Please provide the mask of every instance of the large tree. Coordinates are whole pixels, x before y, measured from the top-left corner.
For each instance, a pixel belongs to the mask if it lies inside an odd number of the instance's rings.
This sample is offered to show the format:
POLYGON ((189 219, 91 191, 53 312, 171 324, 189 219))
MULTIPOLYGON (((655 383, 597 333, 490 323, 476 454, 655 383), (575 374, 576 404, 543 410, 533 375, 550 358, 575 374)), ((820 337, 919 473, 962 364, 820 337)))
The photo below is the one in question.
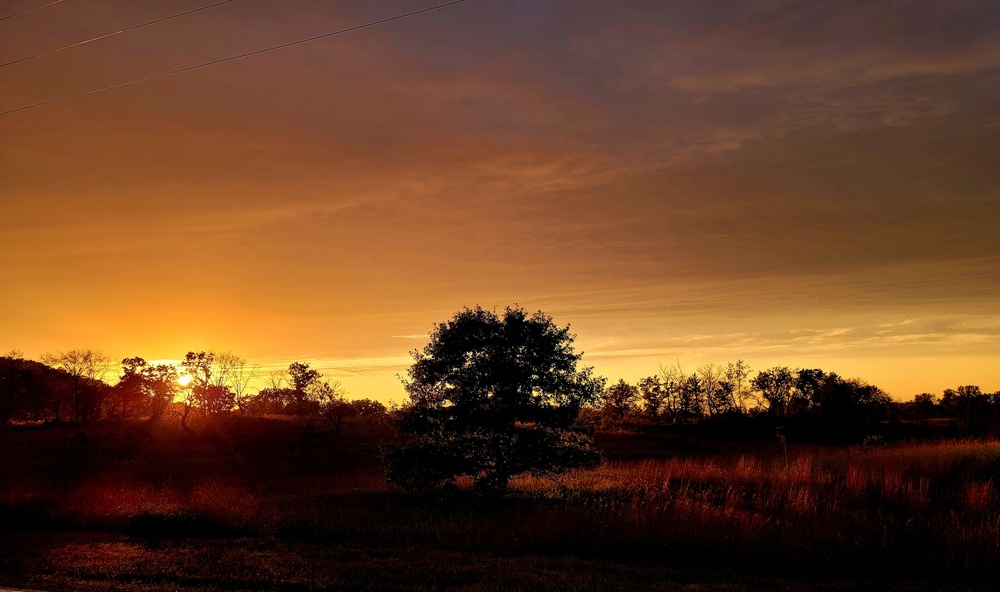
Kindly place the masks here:
POLYGON ((394 413, 394 425, 411 439, 389 449, 387 456, 389 480, 407 488, 431 487, 453 482, 461 476, 471 477, 479 488, 505 490, 511 477, 522 473, 553 474, 598 460, 588 433, 576 422, 581 406, 599 399, 605 380, 593 376, 591 368, 577 368, 582 354, 575 353, 569 327, 560 328, 541 312, 530 314, 520 307, 508 308, 501 314, 477 307, 460 311, 452 319, 437 326, 423 351, 413 351, 414 361, 405 384, 410 400, 394 413))

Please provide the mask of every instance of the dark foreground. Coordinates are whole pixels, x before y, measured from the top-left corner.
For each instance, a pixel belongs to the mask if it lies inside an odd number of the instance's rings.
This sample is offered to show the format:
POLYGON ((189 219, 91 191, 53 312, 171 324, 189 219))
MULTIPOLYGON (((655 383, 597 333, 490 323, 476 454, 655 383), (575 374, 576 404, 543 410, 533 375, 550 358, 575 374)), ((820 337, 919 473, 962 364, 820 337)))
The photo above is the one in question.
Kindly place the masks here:
POLYGON ((248 419, 196 425, 197 438, 168 425, 133 424, 17 428, 0 432, 0 586, 47 590, 684 590, 987 590, 999 571, 1000 510, 991 475, 1000 471, 1000 448, 991 443, 955 443, 875 450, 795 449, 788 467, 770 445, 731 447, 623 435, 599 437, 610 463, 560 480, 520 479, 504 499, 480 497, 465 490, 411 496, 384 485, 377 451, 385 435, 378 426, 350 425, 341 439, 320 428, 282 420, 248 419))

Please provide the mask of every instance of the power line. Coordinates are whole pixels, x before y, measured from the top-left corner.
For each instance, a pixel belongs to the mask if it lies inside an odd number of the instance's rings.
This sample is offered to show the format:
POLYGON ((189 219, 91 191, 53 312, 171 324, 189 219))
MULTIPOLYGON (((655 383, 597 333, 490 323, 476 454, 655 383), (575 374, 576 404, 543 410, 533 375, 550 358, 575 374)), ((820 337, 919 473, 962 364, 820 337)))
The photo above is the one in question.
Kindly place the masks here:
POLYGON ((20 12, 5 16, 0 17, 0 21, 6 20, 11 18, 25 14, 62 2, 64 0, 55 0, 43 5, 37 6, 33 8, 27 9, 20 12))
POLYGON ((5 111, 0 112, 0 116, 4 116, 14 113, 35 108, 54 103, 82 97, 135 84, 236 60, 318 40, 363 29, 441 9, 466 2, 468 0, 452 0, 452 1, 410 12, 353 26, 319 35, 236 55, 160 73, 96 89, 47 100, 5 111))
POLYGON ((210 5, 204 6, 139 24, 61 47, 20 58, 4 63, 0 64, 0 67, 3 67, 36 58, 49 55, 104 39, 155 24, 212 8, 221 5, 233 2, 234 0, 224 0, 210 5))

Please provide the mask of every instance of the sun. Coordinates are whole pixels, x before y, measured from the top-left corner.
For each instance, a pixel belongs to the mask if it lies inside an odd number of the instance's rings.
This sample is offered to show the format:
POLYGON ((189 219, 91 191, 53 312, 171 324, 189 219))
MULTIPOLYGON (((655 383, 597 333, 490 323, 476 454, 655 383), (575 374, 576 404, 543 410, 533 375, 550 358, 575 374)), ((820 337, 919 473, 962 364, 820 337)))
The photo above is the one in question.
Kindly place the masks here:
POLYGON ((181 387, 187 387, 191 382, 193 377, 190 375, 180 375, 177 380, 181 387))

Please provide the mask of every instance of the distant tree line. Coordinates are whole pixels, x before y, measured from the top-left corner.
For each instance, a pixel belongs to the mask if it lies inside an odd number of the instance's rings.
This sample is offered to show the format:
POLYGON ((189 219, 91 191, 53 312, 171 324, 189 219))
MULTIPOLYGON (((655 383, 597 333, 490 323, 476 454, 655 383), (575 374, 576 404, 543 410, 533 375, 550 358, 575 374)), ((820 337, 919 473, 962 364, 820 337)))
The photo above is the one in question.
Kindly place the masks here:
POLYGON ((688 374, 678 365, 661 368, 659 372, 632 384, 622 380, 607 387, 598 405, 586 409, 582 419, 593 425, 607 429, 640 429, 697 426, 746 435, 745 427, 754 424, 767 430, 784 429, 795 431, 804 439, 823 441, 856 441, 868 436, 884 434, 915 438, 936 433, 951 436, 980 435, 1000 425, 1000 392, 984 394, 978 386, 964 386, 946 390, 940 398, 927 393, 917 395, 913 402, 894 402, 881 388, 856 378, 849 379, 820 369, 794 369, 784 366, 777 366, 754 373, 743 360, 723 366, 708 364, 688 374), (938 420, 937 430, 931 430, 933 420, 938 420))
MULTIPOLYGON (((916 426, 912 429, 894 432, 914 437, 935 433, 950 436, 976 436, 1000 431, 1000 391, 988 393, 973 384, 945 390, 940 396, 921 392, 912 401, 896 402, 874 384, 817 369, 777 366, 754 373, 743 359, 723 366, 708 364, 686 373, 678 362, 632 384, 623 380, 608 385, 580 411, 581 422, 602 429, 684 429, 692 426, 747 435, 743 427, 753 423, 762 429, 781 427, 835 440, 848 440, 886 431, 885 426, 916 426)), ((340 382, 329 380, 302 361, 262 376, 259 367, 232 353, 188 352, 179 365, 151 363, 140 357, 125 358, 118 363, 100 352, 84 349, 43 355, 40 361, 29 360, 16 350, 0 357, 0 425, 16 422, 89 421, 172 417, 186 430, 192 417, 231 414, 251 416, 275 415, 320 418, 339 435, 345 423, 357 418, 382 422, 389 412, 383 404, 369 399, 348 399, 340 382), (250 384, 264 380, 267 386, 254 390, 250 384)))
POLYGON ((116 363, 108 356, 90 349, 46 354, 40 362, 26 359, 16 351, 0 357, 0 425, 16 422, 43 422, 56 421, 89 422, 101 420, 142 419, 158 420, 168 416, 176 418, 184 430, 191 431, 189 420, 196 416, 213 417, 228 414, 260 416, 268 414, 320 418, 327 421, 339 436, 345 421, 356 418, 378 421, 385 418, 388 409, 380 403, 369 399, 349 400, 340 382, 325 379, 321 373, 302 362, 293 362, 287 369, 269 374, 270 386, 251 393, 250 385, 259 375, 259 367, 232 353, 188 352, 179 365, 150 363, 140 357, 125 358, 120 363, 117 382, 111 383, 106 379, 115 373, 116 363))
POLYGON ((901 415, 908 420, 923 425, 939 424, 948 434, 975 436, 996 432, 997 424, 1000 424, 1000 390, 992 393, 983 392, 978 385, 966 385, 951 389, 945 389, 940 397, 930 393, 922 393, 915 396, 913 400, 899 405, 901 415))
POLYGON ((764 415, 772 417, 831 417, 846 418, 862 416, 876 419, 885 417, 893 402, 881 389, 858 379, 846 379, 819 369, 792 369, 780 366, 761 371, 752 376, 750 367, 741 359, 724 367, 713 364, 706 365, 689 374, 684 372, 679 365, 661 369, 659 373, 642 379, 635 386, 622 380, 606 389, 602 402, 602 411, 605 416, 615 419, 635 417, 657 422, 676 424, 695 421, 708 417, 743 415, 764 415))

